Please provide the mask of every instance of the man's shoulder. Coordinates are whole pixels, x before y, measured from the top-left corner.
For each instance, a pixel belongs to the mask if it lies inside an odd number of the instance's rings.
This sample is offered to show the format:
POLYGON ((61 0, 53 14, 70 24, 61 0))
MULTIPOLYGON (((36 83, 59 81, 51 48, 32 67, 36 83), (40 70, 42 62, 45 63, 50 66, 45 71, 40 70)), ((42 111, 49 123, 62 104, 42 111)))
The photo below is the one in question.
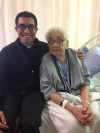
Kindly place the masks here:
POLYGON ((15 48, 15 44, 16 42, 16 41, 9 44, 2 48, 1 52, 6 52, 11 50, 15 48))
POLYGON ((41 50, 39 51, 45 53, 48 51, 48 46, 46 42, 42 41, 41 41, 36 38, 35 43, 36 41, 37 46, 36 44, 37 50, 41 50))
POLYGON ((3 48, 2 49, 0 52, 0 59, 6 59, 4 58, 8 59, 12 57, 13 57, 13 56, 16 52, 16 44, 15 46, 16 42, 16 41, 9 44, 3 48))
POLYGON ((40 41, 40 40, 36 38, 35 40, 37 44, 38 43, 39 46, 42 47, 47 48, 48 46, 46 42, 42 41, 40 41))

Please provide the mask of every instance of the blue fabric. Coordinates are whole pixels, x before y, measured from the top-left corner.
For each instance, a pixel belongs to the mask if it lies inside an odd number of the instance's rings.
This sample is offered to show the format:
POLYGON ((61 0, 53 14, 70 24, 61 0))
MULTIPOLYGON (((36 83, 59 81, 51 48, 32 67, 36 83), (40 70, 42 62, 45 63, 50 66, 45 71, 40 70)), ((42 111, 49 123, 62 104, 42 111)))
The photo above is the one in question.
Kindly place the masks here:
POLYGON ((69 78, 69 74, 68 61, 65 63, 61 63, 58 61, 57 61, 61 75, 64 83, 65 89, 71 93, 70 86, 69 78))

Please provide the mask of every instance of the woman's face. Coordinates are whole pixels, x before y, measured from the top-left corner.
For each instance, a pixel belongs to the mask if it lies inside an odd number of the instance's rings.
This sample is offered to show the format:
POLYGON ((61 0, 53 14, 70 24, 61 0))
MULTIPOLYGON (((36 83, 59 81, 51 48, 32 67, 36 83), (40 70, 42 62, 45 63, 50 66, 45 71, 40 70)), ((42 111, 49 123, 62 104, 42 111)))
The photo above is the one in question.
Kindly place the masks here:
POLYGON ((64 54, 67 47, 67 41, 65 39, 63 34, 59 32, 52 32, 50 35, 48 40, 49 52, 53 55, 57 57, 60 57, 61 54, 64 54))

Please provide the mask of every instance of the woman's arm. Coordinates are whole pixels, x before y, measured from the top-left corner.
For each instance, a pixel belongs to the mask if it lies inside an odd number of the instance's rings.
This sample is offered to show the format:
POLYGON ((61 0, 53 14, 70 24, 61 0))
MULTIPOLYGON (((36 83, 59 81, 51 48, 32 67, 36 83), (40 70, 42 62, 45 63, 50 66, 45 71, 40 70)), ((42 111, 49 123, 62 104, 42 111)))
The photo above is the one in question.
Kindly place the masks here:
POLYGON ((46 101, 48 101, 48 100, 50 97, 50 95, 56 92, 56 89, 53 84, 52 71, 51 74, 49 70, 51 69, 49 69, 50 65, 48 65, 48 60, 51 60, 46 57, 43 57, 40 67, 40 89, 41 91, 44 95, 46 101))
POLYGON ((90 95, 89 86, 85 85, 84 84, 81 88, 81 96, 83 107, 83 111, 86 112, 90 112, 90 95))
POLYGON ((55 103, 61 106, 62 103, 64 99, 59 93, 60 92, 56 92, 50 95, 50 100, 51 100, 55 103))
POLYGON ((50 95, 50 100, 51 100, 55 103, 61 106, 67 110, 68 111, 72 113, 76 118, 80 123, 81 121, 81 124, 86 124, 87 122, 86 118, 87 118, 88 115, 87 114, 83 114, 82 106, 81 108, 76 106, 77 105, 75 105, 71 103, 67 102, 67 99, 65 99, 57 92, 54 93, 50 95))
POLYGON ((90 96, 89 86, 87 85, 83 85, 81 88, 81 97, 83 104, 85 102, 89 102, 90 96))
POLYGON ((83 107, 83 114, 87 114, 88 118, 87 116, 87 121, 90 122, 91 122, 93 118, 90 105, 90 95, 89 86, 85 85, 84 84, 81 88, 81 96, 83 107))

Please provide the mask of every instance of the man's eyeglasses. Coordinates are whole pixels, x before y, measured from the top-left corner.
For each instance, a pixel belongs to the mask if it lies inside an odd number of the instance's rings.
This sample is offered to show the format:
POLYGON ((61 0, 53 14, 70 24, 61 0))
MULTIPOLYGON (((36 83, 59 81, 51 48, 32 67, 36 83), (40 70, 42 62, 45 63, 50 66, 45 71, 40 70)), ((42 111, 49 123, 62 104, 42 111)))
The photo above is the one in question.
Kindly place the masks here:
POLYGON ((27 25, 23 24, 20 24, 15 27, 18 28, 21 30, 25 30, 27 28, 30 30, 32 30, 36 27, 32 24, 27 25))
POLYGON ((55 40, 50 40, 47 42, 51 45, 55 45, 53 44, 55 43, 59 45, 62 45, 65 40, 63 39, 59 39, 57 40, 53 41, 55 40))

